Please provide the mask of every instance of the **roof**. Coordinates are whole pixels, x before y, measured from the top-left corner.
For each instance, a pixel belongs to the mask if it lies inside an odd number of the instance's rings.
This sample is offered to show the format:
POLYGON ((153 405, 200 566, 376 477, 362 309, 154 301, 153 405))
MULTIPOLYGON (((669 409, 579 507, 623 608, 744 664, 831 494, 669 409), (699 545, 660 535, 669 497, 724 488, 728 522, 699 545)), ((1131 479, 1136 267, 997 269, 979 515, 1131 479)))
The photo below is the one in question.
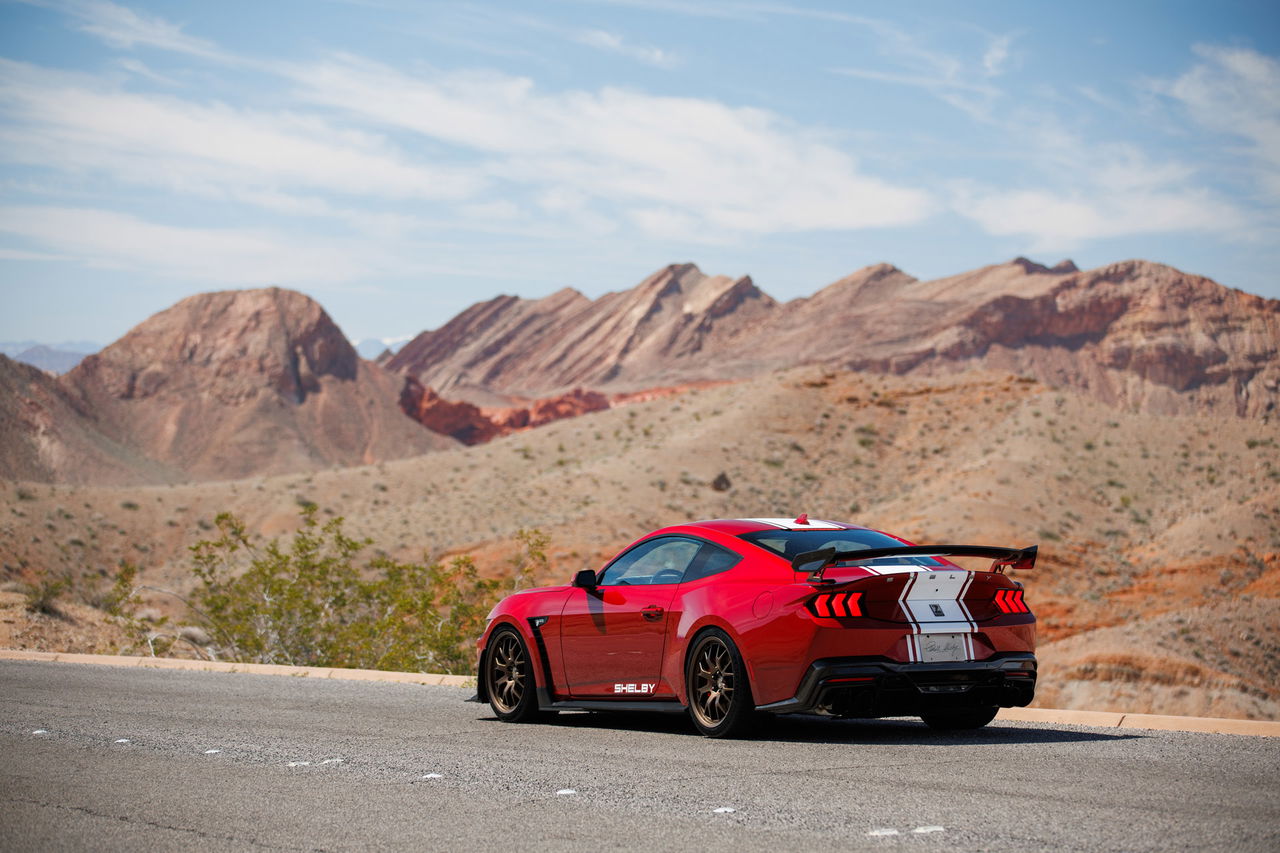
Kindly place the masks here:
POLYGON ((768 518, 718 519, 689 522, 681 527, 698 527, 710 529, 729 535, 737 535, 765 530, 778 529, 803 531, 808 530, 833 530, 856 529, 860 526, 841 522, 813 519, 808 519, 806 514, 795 518, 768 518))

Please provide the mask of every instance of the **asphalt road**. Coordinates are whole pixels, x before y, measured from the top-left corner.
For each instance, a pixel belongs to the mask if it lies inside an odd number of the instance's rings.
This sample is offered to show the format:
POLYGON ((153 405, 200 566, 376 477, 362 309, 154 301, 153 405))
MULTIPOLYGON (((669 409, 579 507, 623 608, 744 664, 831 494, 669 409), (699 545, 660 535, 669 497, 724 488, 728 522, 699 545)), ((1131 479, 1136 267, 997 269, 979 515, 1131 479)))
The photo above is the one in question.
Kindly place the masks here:
POLYGON ((502 725, 460 688, 6 661, 0 664, 0 849, 7 850, 632 850, 1126 850, 1280 850, 1280 739, 1001 723, 973 733, 942 735, 910 721, 843 722, 783 718, 753 741, 711 741, 695 735, 683 718, 643 715, 562 714, 550 724, 502 725))

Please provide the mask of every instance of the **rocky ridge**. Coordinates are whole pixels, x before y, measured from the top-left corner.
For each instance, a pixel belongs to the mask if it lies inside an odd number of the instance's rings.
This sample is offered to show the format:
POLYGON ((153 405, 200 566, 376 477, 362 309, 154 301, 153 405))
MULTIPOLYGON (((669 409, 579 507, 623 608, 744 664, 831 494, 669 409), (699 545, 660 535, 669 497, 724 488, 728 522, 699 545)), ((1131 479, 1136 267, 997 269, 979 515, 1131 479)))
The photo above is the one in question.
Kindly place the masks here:
POLYGON ((775 301, 757 288, 749 277, 706 276, 693 264, 677 264, 660 269, 630 290, 605 294, 594 301, 569 288, 537 301, 504 296, 471 307, 437 330, 422 333, 385 363, 389 369, 410 374, 446 397, 464 397, 471 392, 503 392, 534 398, 563 393, 577 387, 632 391, 648 385, 674 384, 685 381, 680 368, 684 363, 727 348, 776 307, 775 301), (667 371, 677 367, 668 382, 667 371))
POLYGON ((640 391, 649 386, 739 378, 808 363, 893 374, 938 374, 978 367, 1008 370, 1079 390, 1117 407, 1167 414, 1220 413, 1254 418, 1273 412, 1280 399, 1280 302, 1247 294, 1160 264, 1132 260, 1082 272, 1069 260, 1050 267, 1021 258, 950 277, 923 282, 888 264, 866 267, 806 298, 778 304, 746 277, 705 276, 692 264, 671 265, 653 274, 634 288, 592 300, 567 289, 539 301, 501 297, 472 307, 439 329, 422 333, 385 364, 451 397, 497 393, 542 397, 580 386, 608 393, 640 391))

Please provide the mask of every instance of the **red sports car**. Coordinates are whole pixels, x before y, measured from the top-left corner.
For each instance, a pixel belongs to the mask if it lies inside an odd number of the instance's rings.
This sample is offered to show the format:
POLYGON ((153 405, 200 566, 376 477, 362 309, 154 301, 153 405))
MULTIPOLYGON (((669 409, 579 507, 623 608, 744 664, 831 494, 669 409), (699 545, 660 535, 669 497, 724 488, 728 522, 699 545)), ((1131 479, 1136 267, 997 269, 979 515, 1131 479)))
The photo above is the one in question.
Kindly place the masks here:
POLYGON ((1003 574, 1005 568, 1030 569, 1037 550, 976 546, 916 546, 889 534, 845 523, 811 520, 803 515, 793 520, 772 518, 700 521, 660 529, 633 543, 599 571, 581 570, 569 585, 524 590, 507 597, 493 609, 480 644, 478 691, 500 720, 517 722, 562 709, 686 711, 702 734, 714 737, 744 733, 760 713, 817 713, 841 717, 919 716, 930 726, 943 729, 978 728, 993 719, 999 707, 1025 706, 1032 700, 1036 682, 1035 619, 1024 601, 1022 585, 1003 574), (994 560, 989 571, 967 571, 946 557, 982 557, 994 560))

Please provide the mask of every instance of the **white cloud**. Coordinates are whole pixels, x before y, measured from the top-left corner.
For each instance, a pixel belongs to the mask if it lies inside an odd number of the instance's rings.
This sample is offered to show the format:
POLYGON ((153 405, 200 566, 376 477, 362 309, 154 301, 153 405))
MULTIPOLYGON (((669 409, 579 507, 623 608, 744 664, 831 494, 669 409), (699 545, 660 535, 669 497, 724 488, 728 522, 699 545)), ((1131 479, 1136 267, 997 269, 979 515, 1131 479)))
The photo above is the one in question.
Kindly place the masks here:
POLYGON ((957 187, 954 198, 956 209, 978 223, 987 233, 1002 236, 1023 236, 1030 239, 1028 251, 1053 251, 1070 250, 1087 241, 1136 235, 1175 232, 1231 232, 1245 223, 1240 213, 1205 190, 1080 191, 1026 190, 1006 190, 991 188, 957 187))
POLYGON ((48 0, 25 0, 33 5, 48 6, 72 17, 79 29, 101 39, 112 46, 127 49, 143 46, 225 61, 234 58, 219 49, 214 43, 185 34, 181 27, 158 17, 150 16, 105 0, 61 0, 55 3, 48 0))
POLYGON ((1193 50, 1203 60, 1173 82, 1156 84, 1157 90, 1180 102, 1194 121, 1214 134, 1224 134, 1242 138, 1258 172, 1259 182, 1274 199, 1280 199, 1280 61, 1247 48, 1230 48, 1198 44, 1193 50))
POLYGON ((104 174, 121 181, 216 196, 275 199, 277 210, 289 190, 307 190, 385 198, 453 199, 469 197, 481 185, 478 176, 461 168, 439 168, 415 162, 377 135, 337 126, 309 114, 255 112, 218 103, 199 104, 169 96, 134 94, 112 88, 85 75, 57 72, 0 58, 1 159, 62 170, 104 174))
POLYGON ((572 39, 584 45, 629 57, 654 66, 668 69, 674 67, 679 63, 674 55, 660 48, 646 45, 637 45, 628 43, 619 35, 604 30, 594 29, 580 32, 573 35, 572 39))
POLYGON ((131 57, 120 57, 114 63, 124 70, 139 77, 167 86, 174 86, 178 83, 171 78, 156 72, 140 61, 131 57))
POLYGON ((46 253, 0 248, 0 260, 33 261, 48 261, 67 260, 66 256, 46 253))
POLYGON ((982 65, 987 76, 993 77, 1003 73, 1003 67, 1009 58, 1012 35, 993 37, 982 58, 982 65))
POLYGON ((995 35, 976 27, 958 24, 942 28, 946 46, 939 49, 925 34, 900 28, 887 21, 838 13, 815 12, 784 7, 786 14, 801 15, 834 21, 865 29, 873 34, 878 51, 888 60, 891 68, 845 67, 830 68, 830 72, 845 76, 918 88, 977 120, 990 121, 994 106, 1004 93, 991 81, 1002 74, 1010 57, 1015 34, 995 35), (984 45, 980 53, 973 48, 971 40, 974 34, 984 45), (968 30, 969 39, 956 34, 968 30))
POLYGON ((981 185, 975 182, 955 182, 950 189, 953 209, 978 223, 988 233, 1001 236, 1024 236, 1030 240, 1027 251, 1067 251, 1087 241, 1143 234, 1193 232, 1222 234, 1236 232, 1247 226, 1247 217, 1240 209, 1196 181, 1196 170, 1178 161, 1154 162, 1135 146, 1123 144, 1096 145, 1048 119, 1039 128, 1010 126, 1031 161, 1034 175, 1022 186, 981 185))
MULTIPOLYGON (((755 234, 820 229, 850 229, 919 222, 936 208, 930 193, 864 174, 854 159, 819 131, 794 124, 763 110, 732 107, 709 99, 661 97, 625 90, 539 92, 529 79, 487 72, 409 74, 353 56, 340 55, 320 64, 257 63, 224 54, 216 45, 187 36, 178 26, 99 0, 79 0, 65 8, 81 26, 117 46, 145 45, 251 66, 263 75, 280 75, 290 81, 310 112, 264 112, 115 89, 93 79, 0 60, 0 157, 16 162, 90 174, 177 191, 246 201, 282 213, 332 214, 324 193, 391 199, 439 199, 475 204, 486 180, 501 195, 577 195, 586 201, 561 209, 565 223, 601 232, 616 228, 616 217, 656 223, 652 210, 675 211, 704 230, 755 234), (369 126, 419 134, 420 150, 396 148, 369 126)), ((583 43, 657 64, 673 62, 671 55, 600 29, 578 34, 583 43)))
POLYGON ((485 172, 499 179, 540 190, 555 189, 636 209, 660 206, 681 211, 706 226, 756 233, 817 229, 847 229, 918 222, 933 208, 928 193, 861 174, 854 159, 815 131, 789 123, 768 111, 728 106, 708 99, 663 97, 611 87, 595 91, 539 92, 531 80, 494 73, 466 73, 414 76, 368 61, 345 55, 319 65, 294 68, 291 73, 303 99, 373 122, 488 155, 485 172))

